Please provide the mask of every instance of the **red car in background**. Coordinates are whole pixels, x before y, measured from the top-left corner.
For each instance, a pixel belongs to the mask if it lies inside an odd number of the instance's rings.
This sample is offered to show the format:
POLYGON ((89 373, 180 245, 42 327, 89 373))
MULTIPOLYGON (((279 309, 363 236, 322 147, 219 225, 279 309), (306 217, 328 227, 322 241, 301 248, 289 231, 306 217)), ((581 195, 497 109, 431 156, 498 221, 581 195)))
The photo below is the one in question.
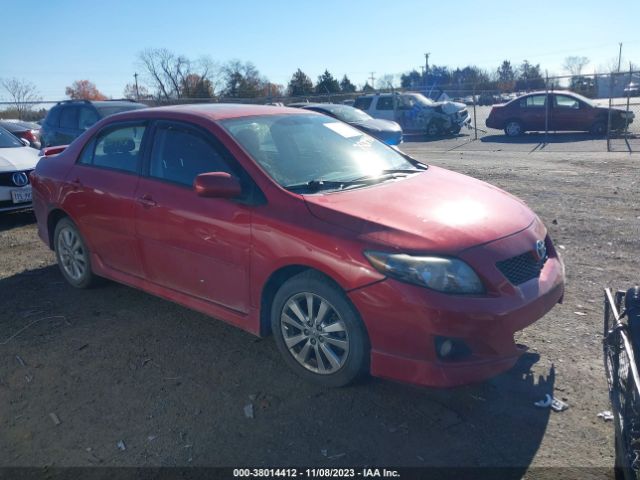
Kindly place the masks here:
MULTIPOLYGON (((550 131, 587 131, 595 135, 604 135, 607 131, 609 108, 597 105, 591 100, 578 94, 567 91, 556 91, 548 93, 543 91, 531 93, 517 98, 505 104, 493 106, 486 121, 486 126, 490 128, 503 129, 507 136, 518 136, 528 131, 545 131, 546 127, 550 131)), ((633 122, 634 116, 633 112, 627 112, 623 109, 611 108, 611 130, 619 130, 633 122)))
POLYGON ((364 373, 423 385, 450 386, 483 380, 513 366, 522 351, 514 345, 513 334, 546 314, 563 297, 564 267, 541 221, 521 201, 495 187, 469 177, 421 163, 338 120, 309 111, 279 107, 222 104, 168 107, 133 111, 108 117, 93 126, 61 153, 44 156, 32 176, 34 206, 40 238, 55 251, 62 275, 73 287, 89 287, 98 276, 121 282, 216 317, 260 336, 272 333, 286 363, 301 376, 327 386, 345 385, 364 373))

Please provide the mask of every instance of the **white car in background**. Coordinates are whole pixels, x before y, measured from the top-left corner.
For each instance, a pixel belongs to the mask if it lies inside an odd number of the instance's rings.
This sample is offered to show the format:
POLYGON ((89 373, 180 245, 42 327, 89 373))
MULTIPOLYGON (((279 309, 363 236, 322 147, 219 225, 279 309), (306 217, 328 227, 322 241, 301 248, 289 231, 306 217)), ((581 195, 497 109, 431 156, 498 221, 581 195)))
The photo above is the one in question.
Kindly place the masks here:
POLYGON ((0 212, 30 208, 32 203, 32 195, 29 174, 35 167, 39 159, 39 151, 26 145, 28 141, 22 141, 10 133, 5 129, 0 127, 0 212))

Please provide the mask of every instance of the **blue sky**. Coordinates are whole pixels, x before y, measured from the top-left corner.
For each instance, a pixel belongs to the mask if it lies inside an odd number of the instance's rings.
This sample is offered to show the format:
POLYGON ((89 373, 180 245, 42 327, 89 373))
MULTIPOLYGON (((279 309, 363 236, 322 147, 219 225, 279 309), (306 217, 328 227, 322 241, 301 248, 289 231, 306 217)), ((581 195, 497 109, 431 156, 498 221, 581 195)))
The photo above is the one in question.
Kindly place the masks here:
MULTIPOLYGON (((99 2, 70 0, 46 1, 21 0, 2 3, 0 78, 17 77, 34 82, 45 100, 64 99, 64 88, 75 80, 90 79, 107 96, 121 97, 125 84, 132 81, 134 72, 144 73, 136 62, 136 54, 146 47, 164 47, 194 59, 205 54, 222 63, 231 59, 250 61, 273 82, 286 85, 292 73, 299 67, 314 80, 326 68, 337 77, 347 74, 355 84, 363 84, 372 70, 377 77, 386 74, 399 74, 424 65, 424 52, 430 52, 430 64, 460 66, 471 64, 494 70, 504 58, 518 64, 525 58, 554 74, 562 74, 562 60, 569 55, 588 56, 591 61, 587 71, 605 69, 618 55, 618 42, 623 42, 623 59, 640 65, 640 0, 605 2, 601 0, 517 2, 511 1, 478 2, 462 0, 451 2, 355 0, 292 1, 284 0, 188 1, 136 0, 99 2)), ((0 99, 7 99, 6 92, 0 88, 0 99)))

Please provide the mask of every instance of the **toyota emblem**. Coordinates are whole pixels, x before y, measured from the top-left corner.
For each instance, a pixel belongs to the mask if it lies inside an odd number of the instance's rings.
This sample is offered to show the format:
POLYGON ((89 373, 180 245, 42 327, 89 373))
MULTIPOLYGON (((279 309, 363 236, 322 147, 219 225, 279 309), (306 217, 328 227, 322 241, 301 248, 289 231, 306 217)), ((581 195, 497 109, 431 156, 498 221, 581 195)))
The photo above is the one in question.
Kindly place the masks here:
POLYGON ((536 254, 538 258, 538 260, 542 260, 546 258, 547 254, 547 251, 545 243, 543 240, 538 240, 536 243, 535 248, 536 254))

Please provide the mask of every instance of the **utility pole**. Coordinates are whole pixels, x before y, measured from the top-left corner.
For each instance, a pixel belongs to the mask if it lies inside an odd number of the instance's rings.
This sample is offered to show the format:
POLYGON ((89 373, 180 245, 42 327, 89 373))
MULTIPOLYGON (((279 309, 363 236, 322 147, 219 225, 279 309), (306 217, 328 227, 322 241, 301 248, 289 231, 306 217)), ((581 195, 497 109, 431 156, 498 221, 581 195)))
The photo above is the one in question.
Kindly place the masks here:
POLYGON ((134 73, 135 82, 136 96, 136 101, 139 101, 139 97, 138 80, 138 74, 136 73, 134 73))
POLYGON ((428 75, 429 73, 429 65, 428 61, 429 59, 430 53, 425 53, 425 75, 428 75))
POLYGON ((619 52, 618 67, 617 71, 620 72, 621 66, 621 59, 622 45, 623 45, 621 41, 619 44, 619 52))
POLYGON ((374 74, 376 73, 372 71, 372 72, 369 73, 371 74, 369 78, 371 81, 371 87, 375 89, 375 83, 374 85, 375 78, 374 74))

